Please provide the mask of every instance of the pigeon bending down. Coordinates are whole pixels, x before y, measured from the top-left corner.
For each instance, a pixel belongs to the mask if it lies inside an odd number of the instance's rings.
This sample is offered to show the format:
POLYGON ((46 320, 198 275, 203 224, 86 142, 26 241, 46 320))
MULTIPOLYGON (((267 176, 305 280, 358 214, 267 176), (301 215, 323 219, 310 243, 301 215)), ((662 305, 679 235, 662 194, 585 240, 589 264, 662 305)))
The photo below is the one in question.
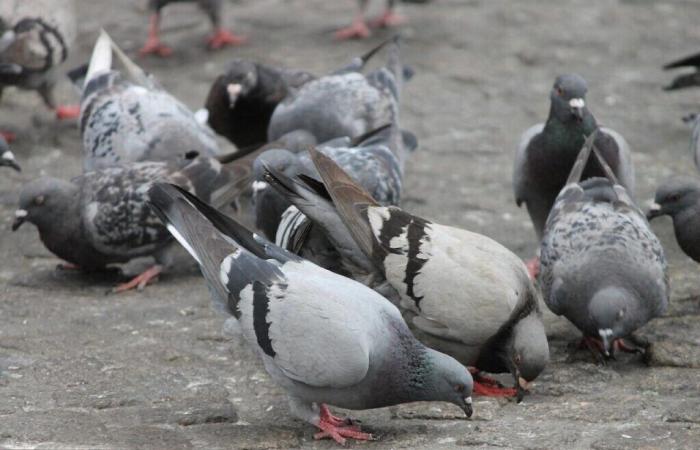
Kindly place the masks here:
POLYGON ((4 137, 0 136, 0 166, 5 166, 10 167, 19 172, 21 171, 21 167, 20 167, 15 159, 14 155, 6 141, 4 137))
POLYGON ((165 6, 171 3, 186 2, 196 2, 199 6, 208 16, 211 22, 213 30, 213 34, 207 39, 207 45, 211 50, 215 50, 223 48, 227 46, 235 46, 243 44, 247 41, 246 37, 233 34, 222 26, 222 8, 223 0, 149 0, 148 4, 150 13, 148 39, 140 51, 141 55, 153 54, 162 57, 169 57, 173 52, 171 48, 161 42, 159 37, 160 29, 161 9, 165 6))
POLYGON ((385 28, 397 26, 404 23, 405 19, 394 11, 396 6, 397 0, 386 0, 386 7, 382 15, 368 23, 366 16, 369 4, 369 0, 358 0, 358 9, 355 18, 350 26, 339 29, 335 34, 336 39, 342 40, 351 39, 365 39, 371 35, 370 27, 385 28))
POLYGON ((583 332, 583 343, 597 355, 613 356, 616 349, 628 351, 642 351, 622 340, 652 319, 664 313, 669 302, 669 281, 663 248, 650 228, 645 216, 634 203, 624 187, 618 181, 613 171, 593 144, 598 141, 595 131, 587 139, 572 170, 565 187, 559 195, 548 218, 541 246, 541 271, 539 279, 546 305, 556 314, 564 316, 583 332), (581 181, 592 150, 598 162, 604 168, 605 178, 596 177, 581 181))
POLYGON ((321 429, 316 438, 330 437, 342 444, 346 438, 365 440, 373 438, 351 422, 331 415, 327 405, 351 409, 369 409, 417 401, 446 401, 461 407, 469 418, 472 414, 472 379, 467 369, 454 359, 424 346, 413 337, 397 309, 388 301, 364 285, 321 268, 270 243, 180 188, 158 182, 150 191, 150 201, 168 229, 198 262, 217 307, 237 319, 244 337, 263 361, 272 379, 287 391, 292 415, 321 429))
MULTIPOLYGON (((549 115, 545 123, 535 125, 524 132, 517 149, 513 175, 513 184, 517 206, 525 203, 539 241, 542 237, 546 220, 557 196, 566 183, 567 177, 583 144, 585 137, 598 128, 596 120, 587 107, 585 98, 588 88, 585 80, 578 75, 570 74, 557 77, 550 94, 551 105, 549 115)), ((629 146, 623 137, 614 130, 602 127, 597 135, 596 146, 613 170, 620 182, 631 194, 634 190, 635 179, 629 146)), ((598 165, 589 165, 583 173, 583 179, 604 175, 598 165)), ((528 262, 528 267, 533 277, 537 274, 538 261, 535 259, 528 262)))
MULTIPOLYGON (((304 176, 294 182, 280 180, 293 193, 288 197, 302 210, 317 209, 316 214, 309 210, 307 215, 329 234, 331 241, 338 244, 338 252, 357 267, 375 267, 369 278, 378 282, 381 277, 393 288, 400 298, 399 305, 416 336, 427 345, 455 357, 464 364, 491 372, 511 372, 515 378, 518 398, 522 398, 524 385, 538 376, 548 362, 549 350, 538 302, 539 294, 531 281, 521 260, 509 250, 487 237, 467 231, 434 223, 410 214, 394 206, 381 206, 356 182, 329 157, 313 149, 311 155, 324 184, 304 176)), ((475 392, 491 395, 516 394, 512 389, 499 390, 487 385, 494 381, 483 377, 484 384, 475 383, 475 392)), ((271 173, 267 176, 272 180, 279 177, 271 173)))
POLYGON ((354 138, 386 124, 393 123, 398 113, 401 90, 404 80, 411 76, 411 71, 403 66, 400 59, 400 40, 398 36, 374 49, 363 57, 358 58, 344 69, 308 82, 292 93, 276 107, 271 119, 268 134, 268 141, 276 140, 288 133, 303 130, 314 136, 319 143, 340 137, 354 138), (387 65, 365 75, 360 72, 368 58, 385 45, 387 45, 387 65))
POLYGON ((700 180, 688 177, 675 177, 668 180, 657 189, 654 202, 646 216, 649 220, 665 215, 669 215, 673 221, 674 230, 677 241, 684 253, 697 262, 700 262, 700 180))
POLYGON ((683 58, 665 65, 663 68, 667 70, 685 67, 689 67, 694 68, 694 72, 686 73, 677 76, 669 85, 664 88, 666 90, 674 90, 683 88, 700 86, 700 52, 683 58))
POLYGON ((5 87, 10 86, 37 91, 47 106, 56 112, 57 119, 77 118, 79 112, 78 105, 58 105, 55 98, 54 90, 59 78, 58 69, 67 58, 77 34, 74 0, 3 0, 0 4, 0 97, 5 87))
POLYGON ((110 264, 123 263, 140 256, 155 256, 156 264, 132 280, 115 288, 116 292, 143 287, 161 273, 170 263, 172 238, 148 205, 148 188, 154 181, 162 180, 181 185, 220 206, 226 205, 230 199, 229 193, 239 180, 215 159, 199 157, 187 163, 161 162, 142 162, 127 166, 118 166, 85 173, 69 181, 47 177, 37 179, 25 185, 20 193, 19 206, 12 229, 16 230, 25 222, 33 223, 37 227, 41 239, 48 250, 77 268, 87 271, 103 270, 110 264))
POLYGON ((124 54, 102 30, 93 51, 82 95, 80 125, 84 150, 84 170, 88 171, 140 161, 156 161, 181 160, 194 153, 204 156, 212 156, 219 153, 214 133, 207 127, 198 123, 193 114, 186 106, 164 90, 152 76, 147 75, 124 54), (112 55, 114 51, 124 67, 124 73, 112 69, 112 55))

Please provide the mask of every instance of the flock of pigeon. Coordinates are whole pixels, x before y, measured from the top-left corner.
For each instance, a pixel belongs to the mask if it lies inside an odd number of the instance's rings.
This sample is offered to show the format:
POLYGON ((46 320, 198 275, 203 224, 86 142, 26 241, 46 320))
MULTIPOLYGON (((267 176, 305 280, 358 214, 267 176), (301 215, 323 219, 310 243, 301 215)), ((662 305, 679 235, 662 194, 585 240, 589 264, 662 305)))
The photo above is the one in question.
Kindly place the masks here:
MULTIPOLYGON (((142 274, 115 288, 116 293, 145 286, 173 264, 172 251, 177 241, 197 261, 215 304, 256 351, 273 380, 288 392, 292 414, 318 428, 317 438, 371 440, 356 422, 332 415, 327 405, 351 409, 368 409, 416 401, 450 401, 472 416, 472 395, 511 396, 520 401, 549 361, 549 350, 540 304, 570 320, 583 334, 582 344, 602 361, 620 351, 643 352, 645 344, 632 333, 665 310, 669 300, 669 278, 663 249, 646 219, 670 214, 681 248, 700 263, 700 180, 678 177, 658 188, 655 203, 646 216, 634 201, 634 170, 629 146, 618 132, 598 126, 586 103, 587 83, 577 74, 557 76, 550 94, 551 109, 547 121, 526 130, 516 152, 513 182, 517 204, 525 203, 541 245, 539 254, 525 265, 514 253, 487 236, 427 220, 400 208, 405 162, 418 147, 416 136, 400 127, 400 102, 403 88, 414 72, 402 63, 398 36, 324 76, 235 58, 213 83, 203 110, 192 112, 128 58, 103 30, 84 69, 79 118, 84 154, 83 174, 69 181, 44 176, 22 187, 13 230, 28 222, 35 225, 45 246, 74 269, 95 271, 142 256, 152 256, 156 262, 142 274), (505 387, 482 372, 512 374, 514 388, 505 387), (215 132, 231 141, 239 150, 231 154, 220 152, 215 132), (365 66, 383 52, 386 62, 371 72, 365 66)), ((56 106, 51 92, 70 40, 70 14, 52 0, 54 18, 34 18, 20 7, 34 2, 18 1, 12 11, 0 10, 0 88, 11 85, 38 90, 47 105, 66 118, 76 108, 56 106)), ((208 44, 214 48, 243 41, 220 26, 220 1, 200 1, 216 29, 208 44)), ((171 50, 158 40, 159 10, 167 1, 152 0, 151 32, 143 52, 167 56, 171 50)), ((338 37, 367 37, 363 0, 357 20, 338 37)), ((692 147, 696 164, 700 165, 700 115, 693 117, 692 147)), ((20 169, 5 139, 0 139, 0 164, 20 169)), ((669 89, 700 85, 700 72, 679 76, 669 89)), ((392 0, 379 25, 396 24, 392 0)), ((700 54, 667 66, 700 66, 700 54)))

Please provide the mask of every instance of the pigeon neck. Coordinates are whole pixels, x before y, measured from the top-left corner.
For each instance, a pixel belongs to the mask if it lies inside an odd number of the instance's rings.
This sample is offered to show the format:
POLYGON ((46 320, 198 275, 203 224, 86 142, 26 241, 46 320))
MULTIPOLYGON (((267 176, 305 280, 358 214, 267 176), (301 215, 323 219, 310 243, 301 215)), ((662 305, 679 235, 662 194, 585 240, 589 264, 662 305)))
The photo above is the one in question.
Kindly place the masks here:
POLYGON ((595 119, 588 109, 584 109, 583 119, 577 120, 572 116, 566 120, 562 120, 560 116, 556 114, 552 107, 543 132, 543 137, 559 148, 564 144, 574 149, 578 153, 584 142, 585 138, 597 128, 597 123, 595 119))
POLYGON ((696 261, 700 261, 700 235, 698 231, 700 228, 700 205, 697 204, 692 207, 686 208, 672 216, 674 231, 677 240, 680 246, 686 254, 696 261))

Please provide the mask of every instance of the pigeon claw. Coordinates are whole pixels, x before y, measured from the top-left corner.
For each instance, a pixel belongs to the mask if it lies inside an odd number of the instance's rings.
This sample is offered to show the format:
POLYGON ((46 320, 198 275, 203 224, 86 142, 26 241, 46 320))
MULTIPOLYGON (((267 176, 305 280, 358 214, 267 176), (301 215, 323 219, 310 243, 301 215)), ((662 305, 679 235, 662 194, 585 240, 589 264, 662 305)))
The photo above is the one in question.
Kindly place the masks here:
POLYGON ((220 28, 216 30, 214 34, 208 38, 207 45, 210 50, 217 50, 227 46, 238 46, 244 44, 248 41, 247 37, 234 34, 229 31, 220 28))
POLYGON ((371 21, 370 26, 377 28, 386 28, 395 27, 406 23, 406 18, 390 10, 387 10, 379 17, 371 21))
POLYGON ((80 105, 60 105, 55 108, 55 112, 57 119, 61 120, 65 120, 76 119, 80 116, 80 105))
POLYGON ((373 436, 369 433, 362 432, 359 425, 354 424, 352 420, 348 418, 344 419, 333 415, 325 404, 321 404, 319 422, 317 426, 321 431, 314 435, 314 439, 318 440, 322 439, 331 438, 341 445, 345 445, 347 438, 358 440, 374 440, 373 436))
POLYGON ((114 288, 113 287, 112 293, 122 293, 134 289, 141 290, 148 284, 156 281, 163 268, 159 265, 155 265, 127 282, 120 284, 114 288))
POLYGON ((335 32, 335 40, 364 39, 368 38, 371 34, 370 30, 365 21, 358 19, 353 22, 352 25, 340 29, 335 32))
POLYGON ((173 52, 172 48, 164 44, 156 37, 149 37, 145 44, 139 51, 139 56, 153 55, 165 58, 171 56, 173 52))

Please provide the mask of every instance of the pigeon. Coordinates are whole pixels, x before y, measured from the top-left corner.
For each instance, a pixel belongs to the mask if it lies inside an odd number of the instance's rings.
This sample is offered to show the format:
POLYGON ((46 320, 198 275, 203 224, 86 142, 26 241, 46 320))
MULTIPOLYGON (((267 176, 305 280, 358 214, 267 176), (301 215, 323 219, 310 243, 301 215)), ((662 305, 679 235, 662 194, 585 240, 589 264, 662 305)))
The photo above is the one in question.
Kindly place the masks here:
POLYGON ((21 168, 16 161, 13 153, 4 137, 0 136, 0 166, 5 166, 10 167, 19 172, 21 172, 21 168))
POLYGON ((398 26, 405 23, 405 19, 394 11, 397 0, 386 0, 386 7, 381 16, 373 20, 368 23, 366 17, 367 10, 369 5, 369 0, 358 0, 358 9, 355 18, 350 26, 339 29, 335 34, 336 39, 340 40, 355 39, 363 39, 368 38, 371 34, 370 27, 386 28, 398 26))
POLYGON ((223 48, 227 46, 235 46, 243 44, 248 41, 246 37, 233 34, 222 26, 221 20, 223 0, 149 0, 148 7, 150 14, 148 37, 146 42, 139 52, 142 56, 151 54, 163 57, 169 57, 173 52, 171 48, 161 42, 159 37, 160 29, 161 9, 165 6, 171 3, 184 2, 196 2, 201 9, 207 14, 211 22, 213 29, 213 33, 207 40, 207 45, 211 50, 215 50, 223 48))
POLYGON ((671 216, 673 222, 674 230, 677 241, 684 253, 697 262, 700 262, 700 179, 679 176, 669 179, 658 188, 656 192, 654 202, 646 215, 649 220, 665 215, 671 216))
POLYGON ((615 350, 642 352, 642 349, 628 343, 625 338, 634 342, 633 332, 666 310, 669 299, 669 281, 664 251, 658 239, 651 230, 644 214, 635 204, 597 148, 597 131, 589 135, 574 165, 564 188, 558 196, 547 221, 541 247, 541 271, 539 279, 545 302, 553 313, 564 316, 583 333, 582 344, 588 347, 596 356, 613 357, 615 350), (581 180, 592 151, 606 176, 581 180))
POLYGON ((387 45, 388 60, 386 65, 366 75, 360 73, 367 59, 367 55, 356 59, 347 67, 329 75, 308 82, 289 95, 276 108, 271 118, 268 134, 268 141, 276 140, 288 133, 303 130, 314 136, 317 142, 321 143, 340 137, 354 138, 393 121, 398 114, 400 95, 404 79, 408 79, 412 74, 410 69, 403 66, 400 60, 400 38, 396 36, 368 53, 370 56, 387 45))
POLYGON ((700 86, 700 52, 677 60, 668 64, 663 67, 666 70, 674 69, 684 67, 691 67, 695 69, 693 72, 679 75, 667 86, 663 89, 668 90, 675 90, 690 87, 700 86))
POLYGON ((267 143, 267 132, 271 117, 277 105, 289 94, 290 90, 298 88, 316 77, 305 71, 283 69, 238 58, 229 63, 224 73, 216 79, 210 89, 205 104, 208 116, 208 124, 216 132, 229 140, 244 154, 267 143))
POLYGON ((77 105, 58 105, 55 98, 54 90, 59 78, 58 70, 67 58, 77 35, 74 0, 3 0, 0 4, 0 97, 5 87, 12 86, 37 91, 46 105, 55 112, 58 119, 72 119, 77 117, 79 112, 77 105))
POLYGON ((693 113, 685 116, 683 119, 684 122, 690 125, 691 129, 690 150, 692 156, 697 169, 700 170, 700 113, 693 113))
POLYGON ((80 127, 85 155, 83 161, 85 171, 102 169, 107 167, 141 161, 163 161, 183 159, 194 152, 202 156, 212 156, 220 154, 214 133, 207 127, 198 123, 193 114, 186 106, 164 90, 154 78, 148 75, 124 55, 103 29, 95 45, 86 77, 81 104, 80 127), (112 69, 112 51, 116 54, 125 69, 123 73, 112 69))
MULTIPOLYGON (((566 180, 586 136, 598 127, 596 120, 586 106, 585 97, 588 89, 585 80, 575 73, 557 77, 550 94, 551 108, 546 123, 535 125, 524 132, 517 149, 513 175, 513 184, 517 206, 525 203, 539 241, 542 237, 544 226, 555 199, 565 184, 566 180)), ((621 183, 629 192, 633 193, 635 182, 634 171, 628 144, 620 134, 609 128, 601 128, 597 136, 596 146, 610 165, 621 183)), ((588 167, 582 178, 603 175, 598 166, 594 165, 588 167)), ((536 276, 538 263, 536 258, 527 263, 532 276, 536 276)))
POLYGON ((472 379, 467 369, 453 358, 426 347, 413 337, 397 308, 374 291, 359 283, 326 270, 278 247, 246 229, 237 222, 179 188, 158 182, 150 190, 151 203, 170 231, 199 264, 215 304, 221 310, 237 319, 243 336, 262 360, 271 378, 287 392, 292 415, 320 429, 315 438, 331 437, 342 445, 347 437, 362 440, 372 439, 371 435, 360 431, 359 425, 331 415, 328 405, 355 410, 376 408, 416 401, 446 401, 458 406, 470 417, 472 413, 472 379))
POLYGON ((155 180, 164 180, 181 185, 220 206, 226 205, 229 200, 229 192, 238 180, 215 159, 199 157, 179 165, 173 162, 142 162, 127 166, 117 166, 85 173, 69 181, 48 177, 37 178, 22 187, 12 229, 16 230, 25 222, 33 223, 37 228, 41 239, 48 250, 69 263, 68 267, 91 271, 103 270, 108 265, 127 262, 139 256, 155 256, 156 264, 130 281, 114 288, 116 293, 135 288, 142 288, 161 273, 170 263, 170 250, 172 242, 170 235, 148 205, 148 188, 155 180))
POLYGON ((484 376, 476 379, 475 392, 487 395, 517 395, 521 400, 527 382, 534 380, 544 368, 549 358, 549 350, 538 302, 539 293, 528 276, 525 266, 519 258, 500 244, 483 235, 434 223, 406 212, 395 206, 382 206, 328 156, 314 149, 310 153, 324 184, 301 175, 297 180, 306 183, 308 189, 300 195, 308 197, 315 193, 321 214, 308 214, 313 220, 327 221, 319 225, 330 234, 335 234, 331 241, 344 243, 338 249, 340 254, 359 266, 358 255, 363 254, 376 269, 370 276, 376 280, 378 272, 400 296, 398 305, 417 337, 428 346, 455 357, 463 364, 492 373, 511 372, 515 379, 516 389, 497 389, 494 381, 484 376), (351 234, 356 249, 350 248, 346 234, 351 234), (340 219, 332 215, 331 203, 340 219))

